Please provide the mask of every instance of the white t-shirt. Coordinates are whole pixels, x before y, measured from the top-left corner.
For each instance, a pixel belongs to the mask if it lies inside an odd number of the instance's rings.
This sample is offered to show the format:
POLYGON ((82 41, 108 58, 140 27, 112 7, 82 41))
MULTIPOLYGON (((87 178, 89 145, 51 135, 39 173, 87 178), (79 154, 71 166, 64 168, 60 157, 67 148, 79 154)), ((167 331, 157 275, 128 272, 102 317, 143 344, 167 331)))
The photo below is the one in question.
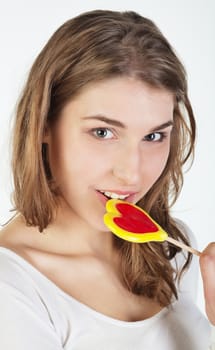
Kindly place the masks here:
MULTIPOLYGON (((193 302, 197 288, 197 261, 194 257, 191 267, 185 275, 179 293, 179 300, 173 303, 171 307, 162 309, 158 314, 146 320, 133 322, 120 321, 104 315, 85 305, 64 292, 45 276, 24 259, 9 249, 0 247, 0 349, 6 350, 116 350, 205 350, 209 348, 210 334, 210 327, 208 322, 193 302)), ((179 259, 183 258, 181 253, 179 259)))

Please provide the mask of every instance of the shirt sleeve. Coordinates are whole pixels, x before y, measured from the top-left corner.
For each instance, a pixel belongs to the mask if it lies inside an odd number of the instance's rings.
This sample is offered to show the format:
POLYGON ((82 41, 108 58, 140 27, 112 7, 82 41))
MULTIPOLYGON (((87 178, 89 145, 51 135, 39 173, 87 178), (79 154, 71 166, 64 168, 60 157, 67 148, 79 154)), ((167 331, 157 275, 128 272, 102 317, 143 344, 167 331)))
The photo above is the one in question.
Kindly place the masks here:
POLYGON ((0 254, 0 349, 9 350, 62 350, 63 346, 62 339, 56 329, 48 308, 40 292, 40 287, 16 260, 8 258, 6 255, 0 254))

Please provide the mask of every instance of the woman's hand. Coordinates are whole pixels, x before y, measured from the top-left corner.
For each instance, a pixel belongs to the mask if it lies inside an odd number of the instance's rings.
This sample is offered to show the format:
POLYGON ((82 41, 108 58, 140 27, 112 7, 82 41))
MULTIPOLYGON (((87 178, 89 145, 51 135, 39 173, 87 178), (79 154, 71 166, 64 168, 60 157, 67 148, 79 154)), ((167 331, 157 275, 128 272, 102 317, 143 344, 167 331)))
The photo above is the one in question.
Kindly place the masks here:
POLYGON ((215 325, 215 242, 211 243, 205 248, 200 257, 200 266, 203 282, 204 293, 205 299, 205 306, 207 315, 210 322, 214 325, 215 325))

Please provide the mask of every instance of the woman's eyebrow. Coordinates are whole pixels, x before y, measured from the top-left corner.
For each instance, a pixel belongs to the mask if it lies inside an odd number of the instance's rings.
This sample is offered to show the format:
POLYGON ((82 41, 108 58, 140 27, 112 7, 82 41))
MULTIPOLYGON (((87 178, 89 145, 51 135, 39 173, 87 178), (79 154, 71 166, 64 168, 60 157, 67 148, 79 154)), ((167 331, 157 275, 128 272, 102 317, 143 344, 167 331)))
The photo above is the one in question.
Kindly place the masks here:
POLYGON ((173 124, 173 120, 170 120, 162 124, 152 128, 151 130, 150 128, 150 132, 155 132, 155 131, 164 129, 170 126, 173 126, 174 122, 173 124))
MULTIPOLYGON (((112 125, 125 129, 126 129, 126 125, 119 121, 114 119, 109 118, 103 115, 96 115, 94 116, 90 116, 84 117, 81 119, 88 120, 98 120, 106 123, 112 125)), ((152 128, 149 132, 153 132, 155 131, 164 129, 170 126, 173 126, 173 120, 170 120, 157 126, 152 128)))
POLYGON ((124 124, 121 122, 117 120, 113 119, 111 119, 103 115, 97 115, 93 116, 84 117, 81 119, 88 120, 98 120, 106 123, 112 125, 122 128, 126 128, 125 124, 124 124))

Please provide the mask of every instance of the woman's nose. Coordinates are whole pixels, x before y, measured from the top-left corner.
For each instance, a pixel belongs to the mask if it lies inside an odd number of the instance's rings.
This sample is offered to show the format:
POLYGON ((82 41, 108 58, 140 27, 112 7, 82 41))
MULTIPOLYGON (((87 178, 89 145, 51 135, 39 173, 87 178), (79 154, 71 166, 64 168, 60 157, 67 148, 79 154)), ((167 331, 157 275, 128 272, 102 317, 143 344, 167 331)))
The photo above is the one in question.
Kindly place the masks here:
POLYGON ((113 174, 121 183, 125 185, 130 186, 138 185, 141 174, 141 156, 140 149, 137 147, 135 147, 130 148, 126 148, 118 154, 116 161, 113 168, 113 174))

